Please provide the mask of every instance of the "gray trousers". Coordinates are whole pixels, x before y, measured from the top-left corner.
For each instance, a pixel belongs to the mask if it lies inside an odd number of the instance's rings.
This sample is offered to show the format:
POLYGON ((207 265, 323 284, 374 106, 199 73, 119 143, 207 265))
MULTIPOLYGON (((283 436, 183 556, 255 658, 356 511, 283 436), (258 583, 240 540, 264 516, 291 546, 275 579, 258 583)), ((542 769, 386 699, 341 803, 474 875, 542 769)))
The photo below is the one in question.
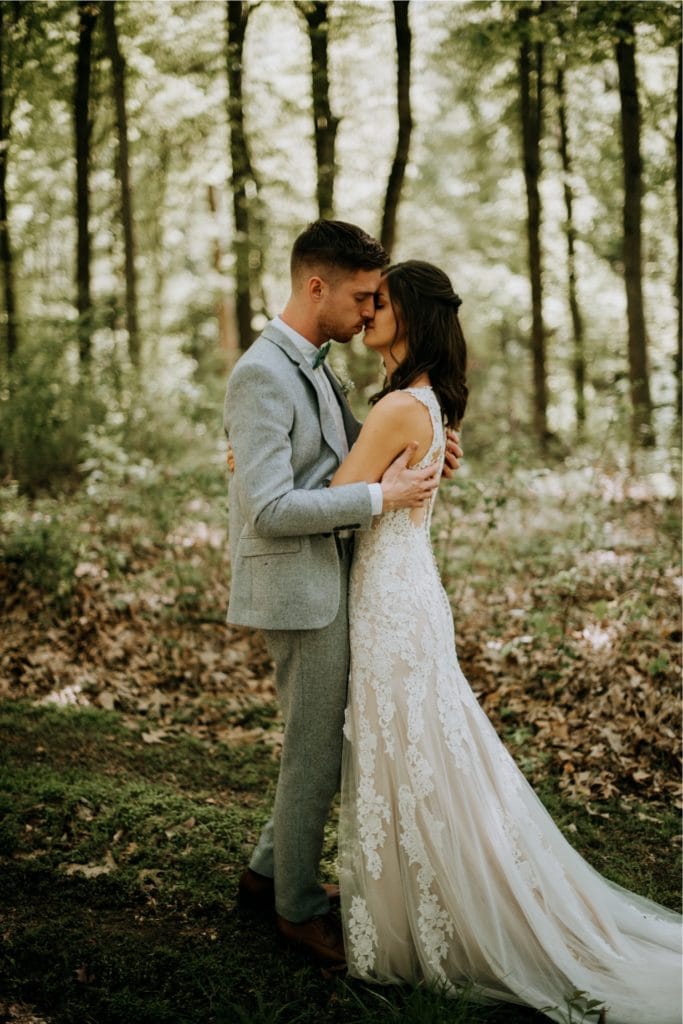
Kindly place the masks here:
POLYGON ((250 867, 260 874, 275 878, 276 912, 289 921, 300 922, 329 911, 329 900, 317 877, 324 837, 324 829, 332 801, 339 785, 344 717, 347 695, 349 651, 347 593, 351 550, 349 542, 338 541, 340 560, 340 603, 336 618, 326 628, 315 630, 265 630, 265 639, 276 668, 276 689, 285 724, 283 748, 272 819, 265 826, 250 861, 250 867))

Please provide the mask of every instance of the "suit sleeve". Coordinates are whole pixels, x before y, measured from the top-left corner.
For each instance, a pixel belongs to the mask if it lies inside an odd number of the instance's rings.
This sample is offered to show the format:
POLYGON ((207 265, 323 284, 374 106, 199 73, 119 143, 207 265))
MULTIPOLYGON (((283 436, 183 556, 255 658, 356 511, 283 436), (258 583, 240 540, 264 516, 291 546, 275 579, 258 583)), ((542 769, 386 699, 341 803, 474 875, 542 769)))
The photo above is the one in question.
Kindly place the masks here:
POLYGON ((364 483, 312 490, 295 489, 292 465, 291 431, 295 412, 292 396, 280 378, 267 368, 258 364, 237 365, 230 378, 225 399, 224 424, 235 455, 235 478, 247 523, 262 537, 275 537, 316 534, 349 527, 368 527, 373 519, 369 486, 364 483))

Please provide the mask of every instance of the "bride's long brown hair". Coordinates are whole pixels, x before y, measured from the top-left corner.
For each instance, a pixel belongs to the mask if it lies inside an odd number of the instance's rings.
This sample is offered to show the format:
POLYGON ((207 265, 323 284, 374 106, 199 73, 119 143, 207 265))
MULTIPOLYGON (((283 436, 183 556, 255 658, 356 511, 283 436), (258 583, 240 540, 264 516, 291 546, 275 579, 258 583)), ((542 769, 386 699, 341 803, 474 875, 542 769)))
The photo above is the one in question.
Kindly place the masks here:
POLYGON ((389 392, 407 387, 423 373, 428 375, 448 426, 458 427, 464 415, 468 396, 466 378, 467 348, 457 314, 462 301, 454 291, 447 275, 433 264, 417 260, 408 260, 389 267, 383 275, 388 287, 390 301, 398 323, 404 327, 407 341, 407 354, 385 383, 381 391, 370 398, 372 405, 389 392))

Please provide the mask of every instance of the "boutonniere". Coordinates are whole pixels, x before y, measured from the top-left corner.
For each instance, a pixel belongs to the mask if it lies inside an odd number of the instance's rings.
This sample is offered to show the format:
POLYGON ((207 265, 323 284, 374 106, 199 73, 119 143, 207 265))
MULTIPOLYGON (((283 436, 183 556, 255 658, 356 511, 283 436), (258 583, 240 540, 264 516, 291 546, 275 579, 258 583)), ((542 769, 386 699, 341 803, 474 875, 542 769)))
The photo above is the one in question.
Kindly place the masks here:
POLYGON ((347 376, 342 372, 337 371, 337 369, 330 367, 335 378, 344 396, 347 397, 355 388, 355 383, 347 376))

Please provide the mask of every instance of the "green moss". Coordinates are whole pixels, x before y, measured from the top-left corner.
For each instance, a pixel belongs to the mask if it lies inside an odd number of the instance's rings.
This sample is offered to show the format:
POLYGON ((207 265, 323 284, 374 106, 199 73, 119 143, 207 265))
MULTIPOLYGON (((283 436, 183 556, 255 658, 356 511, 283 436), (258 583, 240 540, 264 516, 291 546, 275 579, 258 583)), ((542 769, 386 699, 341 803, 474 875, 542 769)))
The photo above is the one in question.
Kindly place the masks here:
MULTIPOLYGON (((0 886, 4 949, 0 966, 0 990, 39 1007, 56 1024, 203 1024, 277 1022, 296 1024, 375 1022, 531 1024, 542 1019, 527 1009, 479 1007, 426 989, 374 988, 351 981, 326 981, 312 964, 277 941, 272 921, 242 916, 235 906, 236 881, 270 806, 277 767, 268 750, 246 745, 233 749, 180 734, 150 746, 115 713, 96 710, 36 707, 20 702, 0 706, 0 886)), ((676 815, 610 805, 593 814, 564 800, 551 779, 540 796, 574 845, 606 876, 661 901, 675 904, 678 896, 672 841, 679 829, 676 815)), ((323 871, 334 877, 335 831, 332 822, 327 830, 323 871)), ((245 724, 264 724, 268 717, 248 708, 243 713, 245 724)))

